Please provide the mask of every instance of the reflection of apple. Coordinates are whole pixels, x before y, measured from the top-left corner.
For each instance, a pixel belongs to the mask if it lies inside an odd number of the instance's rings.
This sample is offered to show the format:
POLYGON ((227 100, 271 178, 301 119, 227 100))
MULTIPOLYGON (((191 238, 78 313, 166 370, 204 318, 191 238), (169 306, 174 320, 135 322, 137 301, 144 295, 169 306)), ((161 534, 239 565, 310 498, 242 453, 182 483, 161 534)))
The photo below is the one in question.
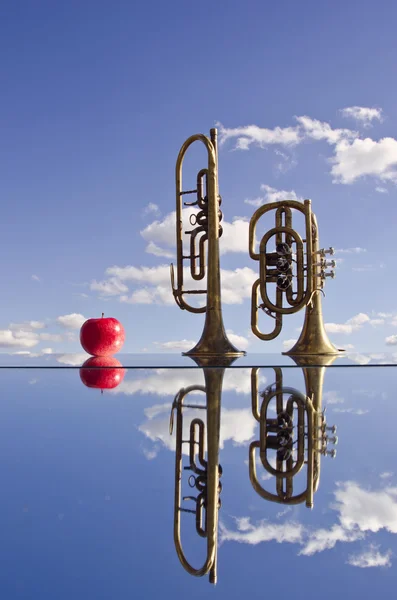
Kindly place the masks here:
POLYGON ((104 318, 104 314, 102 312, 102 318, 96 319, 88 319, 82 326, 80 332, 80 341, 83 348, 86 352, 94 356, 110 356, 120 351, 125 341, 125 334, 124 329, 120 322, 116 319, 111 317, 104 318))
POLYGON ((86 360, 80 369, 80 377, 82 382, 89 388, 106 389, 111 389, 115 388, 123 381, 125 373, 125 369, 122 368, 122 364, 115 357, 92 357, 86 360))

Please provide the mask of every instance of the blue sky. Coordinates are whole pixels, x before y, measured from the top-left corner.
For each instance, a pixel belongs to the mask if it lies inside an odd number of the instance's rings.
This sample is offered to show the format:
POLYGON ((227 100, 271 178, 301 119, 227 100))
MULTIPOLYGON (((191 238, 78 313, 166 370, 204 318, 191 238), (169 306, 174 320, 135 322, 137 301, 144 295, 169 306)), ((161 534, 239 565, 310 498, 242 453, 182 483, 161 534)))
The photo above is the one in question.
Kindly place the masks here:
MULTIPOLYGON (((221 258, 225 324, 237 346, 250 352, 279 352, 298 336, 304 313, 285 319, 284 331, 274 342, 264 343, 251 337, 249 291, 257 266, 250 261, 244 237, 255 204, 282 197, 311 198, 323 246, 333 245, 339 252, 337 279, 327 284, 324 315, 333 342, 356 351, 392 352, 397 341, 396 285, 390 273, 394 267, 396 207, 397 123, 395 68, 397 7, 394 2, 329 3, 201 2, 198 10, 191 3, 72 1, 66 4, 44 1, 16 3, 6 0, 0 7, 0 81, 2 96, 0 119, 1 274, 2 282, 0 348, 6 352, 78 352, 78 330, 84 319, 105 313, 123 322, 127 336, 124 352, 187 350, 201 335, 203 317, 181 313, 171 298, 167 270, 173 254, 174 166, 180 145, 190 134, 204 132, 220 122, 219 172, 225 224, 221 258)), ((194 152, 186 164, 186 183, 194 181, 195 172, 203 166, 204 153, 194 152)))
MULTIPOLYGON (((126 598, 133 593, 150 598, 162 590, 166 597, 200 597, 211 590, 206 577, 198 579, 186 574, 179 562, 173 545, 174 455, 175 435, 170 437, 168 427, 171 404, 176 392, 184 386, 203 383, 202 370, 129 370, 119 387, 101 395, 100 390, 88 389, 81 383, 78 370, 56 371, 40 369, 33 371, 1 370, 2 401, 0 470, 3 484, 0 524, 2 530, 0 588, 7 599, 69 597, 126 598)), ((303 590, 309 599, 318 597, 318 587, 311 584, 314 572, 322 583, 322 596, 327 600, 335 597, 335 591, 348 587, 351 597, 390 593, 395 583, 397 504, 395 461, 395 369, 364 368, 354 369, 327 369, 324 380, 323 406, 327 406, 327 422, 337 425, 339 440, 336 459, 321 459, 321 477, 312 512, 302 505, 289 509, 260 499, 250 484, 247 465, 249 444, 259 436, 259 428, 250 411, 250 369, 230 369, 225 372, 222 400, 220 462, 223 468, 218 559, 218 585, 212 592, 219 598, 242 597, 262 598, 264 584, 270 597, 279 592, 286 570, 296 589, 303 590), (389 415, 374 428, 375 415, 389 415)), ((190 558, 202 558, 204 542, 194 532, 193 515, 183 525, 184 542, 190 558)), ((301 369, 284 369, 283 383, 304 392, 304 381, 301 369)), ((260 369, 259 390, 274 382, 273 369, 260 369)), ((274 481, 267 479, 260 482, 268 489, 274 489, 274 481)), ((191 396, 197 403, 201 396, 191 396)))

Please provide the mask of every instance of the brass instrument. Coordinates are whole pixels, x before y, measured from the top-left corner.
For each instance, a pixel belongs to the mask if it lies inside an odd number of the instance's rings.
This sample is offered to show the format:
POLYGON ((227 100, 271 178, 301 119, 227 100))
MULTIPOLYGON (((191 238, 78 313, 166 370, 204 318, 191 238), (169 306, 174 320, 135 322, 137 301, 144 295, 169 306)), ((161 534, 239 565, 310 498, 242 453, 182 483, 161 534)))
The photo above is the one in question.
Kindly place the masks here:
MULTIPOLYGON (((338 441, 337 436, 329 437, 328 432, 336 433, 336 426, 327 427, 324 411, 321 410, 323 378, 325 366, 303 368, 306 385, 306 395, 293 388, 283 386, 281 368, 274 368, 276 376, 275 384, 269 386, 259 395, 258 390, 258 368, 253 368, 251 374, 252 412, 260 427, 259 440, 251 443, 249 450, 249 474, 251 483, 255 490, 261 497, 270 501, 290 505, 295 505, 305 502, 308 508, 312 508, 314 495, 318 488, 320 479, 320 467, 321 455, 335 457, 336 449, 328 450, 328 443, 336 445, 338 441), (259 483, 256 467, 256 450, 264 469, 276 478, 276 493, 269 492, 259 483), (294 478, 306 465, 306 488, 301 493, 294 493, 294 478), (270 401, 275 398, 276 402, 276 417, 269 417, 268 413, 270 401), (271 463, 271 452, 275 458, 275 467, 271 463), (259 401, 261 396, 262 402, 259 408, 259 401)), ((336 357, 330 357, 332 362, 336 357)))
POLYGON ((220 495, 222 490, 220 479, 223 471, 219 463, 219 445, 221 394, 224 369, 218 369, 204 368, 205 386, 196 385, 181 389, 176 395, 172 406, 170 422, 170 434, 172 434, 174 425, 174 414, 176 410, 176 446, 175 469, 174 526, 174 541, 179 560, 186 571, 192 575, 199 577, 209 574, 209 582, 216 584, 217 578, 218 512, 221 505, 220 495), (186 558, 182 545, 181 536, 181 516, 182 512, 194 514, 195 518, 195 526, 197 534, 207 542, 207 555, 203 564, 198 567, 193 567, 186 558), (190 423, 189 439, 183 439, 183 410, 187 408, 202 410, 206 410, 206 426, 201 418, 193 418, 190 423), (186 397, 193 391, 200 391, 206 393, 206 405, 196 404, 185 404, 186 397), (188 482, 189 486, 196 491, 197 496, 190 495, 182 497, 182 473, 186 470, 191 472, 188 482), (187 466, 183 466, 183 444, 188 444, 189 452, 189 461, 187 466), (187 501, 193 504, 194 508, 187 508, 181 503, 187 501))
POLYGON ((192 356, 239 356, 246 353, 238 351, 228 339, 224 327, 221 306, 220 264, 219 257, 219 239, 222 234, 222 213, 220 209, 221 199, 218 188, 217 141, 217 129, 211 129, 209 138, 202 134, 197 134, 188 138, 181 147, 176 164, 176 242, 177 264, 176 287, 174 265, 170 265, 172 291, 176 302, 181 309, 194 313, 206 313, 204 329, 201 338, 195 347, 184 354, 192 356), (187 150, 196 141, 202 142, 206 148, 208 156, 208 166, 198 171, 196 189, 182 191, 182 164, 187 150), (183 236, 182 213, 183 206, 197 206, 199 211, 196 215, 192 214, 190 220, 193 230, 185 232, 190 235, 190 251, 186 255, 183 248, 183 236), (193 280, 198 281, 204 279, 207 270, 207 289, 184 290, 184 260, 190 261, 190 273, 193 280), (202 307, 194 307, 187 302, 186 295, 198 295, 206 293, 206 305, 202 307), (196 194, 196 200, 192 202, 183 202, 183 195, 196 194), (205 255, 206 241, 208 244, 207 269, 205 264, 205 255))
POLYGON ((335 272, 326 270, 337 266, 334 260, 327 262, 326 254, 334 255, 334 248, 320 249, 316 216, 311 212, 311 201, 306 199, 303 203, 293 200, 284 200, 263 205, 252 216, 249 228, 249 252, 252 259, 259 262, 259 278, 253 283, 251 306, 251 327, 254 334, 262 340, 272 340, 281 333, 283 315, 295 313, 305 307, 305 321, 300 337, 292 349, 284 353, 290 355, 332 355, 341 352, 329 340, 323 324, 321 298, 325 281, 329 277, 334 278, 335 272), (267 231, 260 241, 258 253, 255 249, 257 227, 261 217, 275 210, 275 226, 267 231), (267 333, 260 332, 258 325, 258 312, 259 308, 275 320, 272 332, 267 333), (293 227, 293 210, 301 213, 305 219, 305 232, 303 239, 293 227), (269 298, 268 289, 269 284, 275 284, 275 303, 269 298), (269 252, 268 245, 273 240, 275 244, 275 250, 269 252))

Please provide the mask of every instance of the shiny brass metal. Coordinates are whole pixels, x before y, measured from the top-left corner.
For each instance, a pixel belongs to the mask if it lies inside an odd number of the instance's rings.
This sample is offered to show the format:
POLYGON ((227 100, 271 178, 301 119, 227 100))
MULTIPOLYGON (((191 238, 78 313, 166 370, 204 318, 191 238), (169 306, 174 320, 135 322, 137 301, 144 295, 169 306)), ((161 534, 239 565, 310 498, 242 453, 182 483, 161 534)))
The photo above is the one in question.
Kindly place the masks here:
POLYGON ((319 249, 319 242, 317 220, 311 209, 311 201, 306 199, 303 203, 293 200, 284 200, 263 205, 252 216, 249 228, 249 252, 252 259, 259 262, 259 278, 253 283, 251 306, 251 327, 254 334, 262 340, 271 340, 277 337, 282 329, 282 315, 295 313, 305 307, 305 321, 300 337, 292 349, 284 353, 291 356, 306 355, 330 355, 339 354, 342 350, 336 348, 329 340, 323 324, 321 298, 325 281, 329 277, 334 278, 334 271, 325 271, 329 267, 335 267, 335 261, 327 262, 326 255, 335 253, 333 249, 319 249), (257 227, 261 217, 275 210, 275 226, 266 232, 259 243, 259 253, 255 248, 257 227), (258 325, 258 312, 260 308, 275 321, 272 332, 267 333, 260 332, 258 325), (293 227, 293 211, 299 211, 305 217, 305 232, 303 239, 293 227), (276 284, 275 303, 269 298, 268 289, 269 284, 276 284), (268 251, 268 243, 274 239, 275 251, 268 251))
POLYGON ((171 263, 171 283, 174 297, 177 304, 181 309, 194 313, 206 313, 205 323, 201 338, 195 347, 183 354, 191 356, 239 356, 246 353, 237 350, 227 337, 224 327, 221 306, 220 262, 219 257, 219 239, 222 234, 222 213, 220 209, 221 199, 218 188, 217 141, 217 129, 211 129, 209 138, 202 134, 197 134, 188 138, 181 147, 176 164, 176 259, 177 267, 176 286, 174 267, 171 263), (187 150, 196 141, 202 142, 207 150, 208 158, 207 166, 198 172, 196 189, 183 191, 182 186, 182 164, 187 150), (182 213, 183 206, 196 206, 200 209, 196 216, 192 215, 190 221, 194 228, 187 232, 190 236, 190 252, 185 255, 183 247, 182 213), (184 260, 190 261, 190 275, 196 281, 202 280, 207 272, 207 290, 198 289, 192 290, 184 290, 184 260), (206 305, 202 307, 194 307, 185 300, 185 295, 198 295, 206 293, 206 305), (185 194, 196 194, 196 201, 188 203, 182 201, 185 194), (208 243, 207 268, 205 264, 205 244, 208 243))
POLYGON ((224 368, 204 368, 205 386, 196 385, 183 388, 176 395, 172 406, 170 422, 170 434, 172 434, 174 425, 174 414, 176 410, 176 446, 175 469, 174 524, 174 543, 180 561, 185 570, 192 575, 199 577, 209 574, 209 582, 215 584, 217 579, 218 512, 221 505, 220 495, 222 488, 220 481, 222 469, 219 463, 219 447, 221 396, 224 368), (196 531, 199 536, 207 540, 207 554, 204 563, 198 567, 193 567, 186 558, 181 539, 181 512, 187 512, 195 515, 196 531), (206 425, 201 418, 193 418, 190 423, 190 432, 189 439, 183 439, 183 410, 187 408, 206 411, 206 425), (182 473, 184 469, 192 472, 189 478, 189 486, 197 490, 197 497, 191 496, 182 497, 182 473), (206 404, 185 404, 186 397, 193 391, 200 391, 206 394, 206 404), (189 466, 183 466, 183 444, 188 444, 189 452, 189 466), (182 501, 188 501, 196 503, 194 509, 182 507, 182 501))
POLYGON ((267 388, 259 395, 258 390, 258 376, 259 368, 253 368, 251 374, 252 412, 260 427, 260 439, 251 443, 249 450, 249 474, 251 483, 257 493, 263 498, 270 501, 290 505, 305 503, 308 508, 313 508, 314 493, 318 490, 320 478, 321 456, 328 455, 335 457, 336 449, 328 450, 328 443, 337 444, 337 438, 327 436, 328 431, 336 432, 336 426, 328 427, 322 409, 322 395, 323 381, 326 364, 331 364, 337 356, 324 357, 323 366, 311 367, 307 356, 303 370, 306 388, 306 395, 293 388, 283 386, 282 368, 275 368, 275 383, 267 388), (256 452, 258 448, 260 460, 265 470, 276 478, 276 493, 269 492, 259 482, 256 469, 256 452), (294 478, 305 465, 307 470, 306 487, 301 493, 294 493, 294 478), (276 401, 276 417, 270 418, 268 414, 269 404, 274 397, 276 401), (275 452, 275 466, 271 465, 270 451, 275 452), (259 397, 263 399, 259 408, 259 397), (289 398, 284 402, 285 394, 289 398))

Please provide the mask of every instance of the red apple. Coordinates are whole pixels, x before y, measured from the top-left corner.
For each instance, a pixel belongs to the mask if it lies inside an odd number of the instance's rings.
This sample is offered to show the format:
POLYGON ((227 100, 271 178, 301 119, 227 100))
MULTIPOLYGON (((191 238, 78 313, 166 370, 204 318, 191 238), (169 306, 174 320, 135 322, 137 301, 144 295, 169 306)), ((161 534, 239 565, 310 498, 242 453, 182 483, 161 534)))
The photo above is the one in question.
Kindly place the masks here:
POLYGON ((87 387, 100 389, 102 390, 115 388, 123 381, 125 373, 125 369, 122 368, 122 364, 115 357, 92 357, 85 361, 85 362, 80 369, 80 376, 81 380, 87 387))
POLYGON ((80 341, 83 348, 86 352, 94 356, 110 356, 120 351, 125 341, 125 332, 123 327, 117 319, 110 317, 105 318, 102 312, 102 318, 87 320, 82 326, 80 332, 80 341))

